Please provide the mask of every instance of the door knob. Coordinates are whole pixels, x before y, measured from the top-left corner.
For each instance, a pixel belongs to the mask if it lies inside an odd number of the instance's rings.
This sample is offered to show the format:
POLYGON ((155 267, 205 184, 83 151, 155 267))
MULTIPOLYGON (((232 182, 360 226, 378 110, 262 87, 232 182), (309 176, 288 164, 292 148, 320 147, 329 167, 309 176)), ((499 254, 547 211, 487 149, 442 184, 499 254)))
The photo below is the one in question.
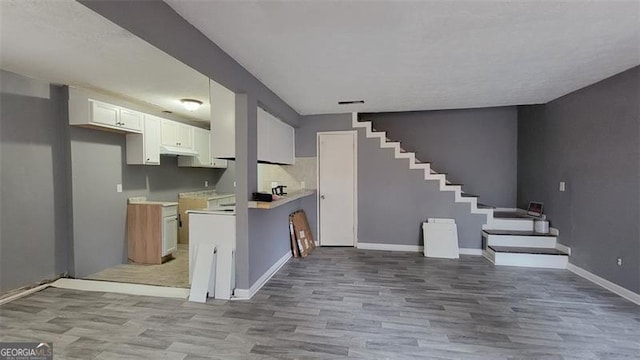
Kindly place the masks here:
POLYGON ((323 200, 326 198, 324 197, 326 196, 322 195, 319 197, 323 200))

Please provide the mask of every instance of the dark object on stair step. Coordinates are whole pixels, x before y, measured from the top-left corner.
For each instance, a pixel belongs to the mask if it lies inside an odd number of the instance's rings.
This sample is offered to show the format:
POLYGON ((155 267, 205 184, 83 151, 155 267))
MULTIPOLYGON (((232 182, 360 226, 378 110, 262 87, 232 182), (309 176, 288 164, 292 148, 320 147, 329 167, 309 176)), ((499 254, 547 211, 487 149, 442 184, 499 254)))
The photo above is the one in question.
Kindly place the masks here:
POLYGON ((478 198, 478 196, 473 194, 465 193, 461 193, 461 196, 467 198, 475 197, 478 198))
POLYGON ((555 237, 557 236, 553 235, 546 233, 540 233, 532 231, 528 231, 506 230, 483 230, 483 232, 489 235, 505 235, 526 236, 549 237, 555 237))
POLYGON ((529 254, 550 255, 554 255, 567 256, 568 254, 557 249, 553 248, 545 248, 525 247, 521 247, 499 246, 491 245, 487 247, 497 253, 508 253, 529 254))

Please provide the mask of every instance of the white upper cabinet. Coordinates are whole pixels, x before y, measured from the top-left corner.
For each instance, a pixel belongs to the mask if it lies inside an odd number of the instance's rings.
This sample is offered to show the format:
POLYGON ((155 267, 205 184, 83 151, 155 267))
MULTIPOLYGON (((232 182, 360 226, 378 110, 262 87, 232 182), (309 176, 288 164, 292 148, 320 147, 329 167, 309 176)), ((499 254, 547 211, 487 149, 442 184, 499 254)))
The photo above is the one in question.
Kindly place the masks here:
POLYGON ((126 154, 127 164, 132 165, 160 165, 161 122, 161 119, 150 115, 143 115, 143 134, 127 134, 126 141, 126 154))
POLYGON ((131 133, 142 133, 142 113, 119 106, 88 98, 75 89, 70 89, 69 102, 69 124, 97 128, 103 128, 131 133))
POLYGON ((258 107, 257 120, 257 156, 259 161, 281 164, 294 164, 295 154, 295 133, 294 128, 271 115, 262 109, 258 107))
POLYGON ((211 146, 211 140, 210 131, 199 128, 194 128, 194 150, 197 152, 197 156, 189 157, 180 156, 178 159, 178 166, 185 167, 199 167, 222 168, 226 168, 227 164, 226 160, 215 159, 212 155, 211 146))
POLYGON ((161 126, 161 145, 190 149, 193 149, 194 127, 189 125, 166 119, 162 119, 161 126))
POLYGON ((211 153, 214 158, 235 158, 235 93, 229 90, 213 81, 210 81, 210 93, 211 115, 210 130, 211 128, 211 153))
POLYGON ((258 161, 263 161, 272 162, 270 148, 271 144, 270 124, 271 120, 270 119, 271 115, 266 112, 262 108, 258 107, 257 114, 257 157, 258 161))

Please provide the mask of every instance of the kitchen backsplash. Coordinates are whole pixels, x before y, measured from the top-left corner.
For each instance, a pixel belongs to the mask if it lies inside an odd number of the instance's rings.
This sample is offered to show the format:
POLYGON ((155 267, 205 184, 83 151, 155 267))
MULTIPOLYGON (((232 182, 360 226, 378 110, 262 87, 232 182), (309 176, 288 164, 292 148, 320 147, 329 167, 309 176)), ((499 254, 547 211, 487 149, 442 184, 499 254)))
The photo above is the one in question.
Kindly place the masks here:
POLYGON ((258 190, 262 192, 271 192, 272 183, 276 181, 278 185, 286 185, 287 187, 285 191, 290 193, 302 189, 301 183, 304 182, 304 189, 317 189, 316 168, 316 157, 295 157, 295 165, 286 165, 258 164, 257 174, 258 190))

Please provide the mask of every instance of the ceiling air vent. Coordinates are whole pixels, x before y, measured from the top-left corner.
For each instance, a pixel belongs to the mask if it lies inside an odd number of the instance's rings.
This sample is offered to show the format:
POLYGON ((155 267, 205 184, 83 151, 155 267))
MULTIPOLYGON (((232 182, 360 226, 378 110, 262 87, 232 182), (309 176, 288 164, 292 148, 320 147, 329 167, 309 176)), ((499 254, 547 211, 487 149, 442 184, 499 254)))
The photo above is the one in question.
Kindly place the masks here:
POLYGON ((361 104, 362 104, 366 103, 363 101, 365 100, 352 100, 348 101, 339 101, 338 104, 341 105, 361 104))

